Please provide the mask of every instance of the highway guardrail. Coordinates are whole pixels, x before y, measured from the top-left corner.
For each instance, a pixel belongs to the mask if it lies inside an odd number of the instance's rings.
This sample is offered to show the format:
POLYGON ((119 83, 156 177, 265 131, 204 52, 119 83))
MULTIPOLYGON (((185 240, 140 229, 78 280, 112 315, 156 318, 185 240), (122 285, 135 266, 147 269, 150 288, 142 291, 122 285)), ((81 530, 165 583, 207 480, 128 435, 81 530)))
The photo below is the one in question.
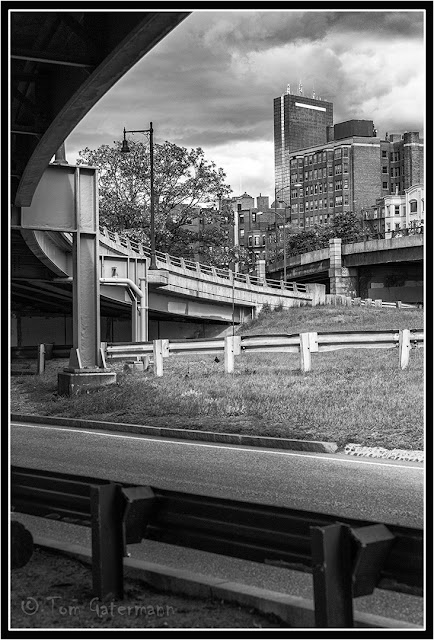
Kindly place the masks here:
POLYGON ((161 339, 150 342, 124 343, 102 343, 102 349, 107 362, 132 358, 139 358, 152 355, 155 375, 160 378, 163 374, 163 358, 175 355, 185 356, 189 354, 223 354, 225 370, 228 374, 234 372, 234 358, 244 353, 279 352, 300 353, 300 369, 304 372, 310 371, 312 362, 311 353, 330 351, 350 348, 377 349, 398 349, 398 360, 401 370, 408 367, 411 349, 424 347, 424 331, 411 330, 363 331, 310 332, 295 334, 228 336, 224 338, 177 340, 161 339))
POLYGON ((11 466, 11 504, 14 511, 45 517, 55 517, 92 528, 92 560, 93 590, 99 599, 110 595, 123 598, 123 559, 127 554, 127 545, 146 539, 219 554, 313 573, 315 621, 317 627, 354 627, 353 598, 373 593, 376 587, 419 595, 423 594, 423 531, 419 529, 341 517, 333 515, 173 491, 149 486, 138 486, 96 478, 11 466))

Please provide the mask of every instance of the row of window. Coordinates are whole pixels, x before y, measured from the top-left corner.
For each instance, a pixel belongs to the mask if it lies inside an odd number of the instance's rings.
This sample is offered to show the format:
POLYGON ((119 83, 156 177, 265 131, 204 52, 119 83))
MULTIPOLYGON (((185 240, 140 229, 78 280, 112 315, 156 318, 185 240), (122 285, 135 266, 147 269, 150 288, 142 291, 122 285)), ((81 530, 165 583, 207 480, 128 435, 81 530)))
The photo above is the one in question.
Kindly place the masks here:
POLYGON ((293 168, 299 166, 300 168, 303 164, 305 166, 314 164, 327 162, 331 162, 335 159, 342 158, 349 158, 349 147, 337 147, 334 149, 329 149, 325 151, 321 151, 314 154, 306 155, 302 159, 301 157, 295 158, 291 158, 290 162, 290 166, 293 168))
POLYGON ((349 173, 349 162, 344 160, 342 163, 337 164, 333 166, 331 165, 327 167, 307 171, 298 173, 291 173, 291 184, 298 182, 310 180, 315 180, 325 178, 328 176, 339 175, 343 173, 345 174, 349 173))

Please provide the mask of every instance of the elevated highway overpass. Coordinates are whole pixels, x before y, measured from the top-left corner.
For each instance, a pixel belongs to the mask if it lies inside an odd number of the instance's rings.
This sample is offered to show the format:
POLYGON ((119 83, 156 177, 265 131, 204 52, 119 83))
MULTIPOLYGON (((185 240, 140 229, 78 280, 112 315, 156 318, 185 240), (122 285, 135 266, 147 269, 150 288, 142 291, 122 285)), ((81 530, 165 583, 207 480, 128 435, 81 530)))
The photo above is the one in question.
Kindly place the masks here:
MULTIPOLYGON (((354 297, 371 298, 379 298, 385 301, 397 301, 415 303, 423 301, 423 275, 424 241, 423 233, 344 244, 338 239, 330 240, 328 247, 287 258, 287 282, 295 281, 303 283, 314 282, 326 284, 327 293, 350 295, 354 297)), ((283 261, 268 264, 267 275, 272 278, 282 277, 284 268, 283 261)))
MULTIPOLYGON (((101 313, 101 339, 107 341, 141 340, 142 314, 146 315, 146 339, 177 337, 202 337, 216 335, 233 323, 238 324, 249 319, 259 312, 264 304, 287 307, 319 303, 325 290, 315 284, 299 285, 290 282, 285 288, 282 282, 266 280, 205 265, 157 252, 157 270, 149 270, 150 252, 148 248, 125 239, 106 229, 99 229, 99 266, 101 313)), ((73 239, 70 233, 24 229, 18 225, 12 228, 12 270, 11 291, 13 318, 13 346, 53 341, 53 335, 57 337, 56 342, 70 343, 72 323, 73 239)))

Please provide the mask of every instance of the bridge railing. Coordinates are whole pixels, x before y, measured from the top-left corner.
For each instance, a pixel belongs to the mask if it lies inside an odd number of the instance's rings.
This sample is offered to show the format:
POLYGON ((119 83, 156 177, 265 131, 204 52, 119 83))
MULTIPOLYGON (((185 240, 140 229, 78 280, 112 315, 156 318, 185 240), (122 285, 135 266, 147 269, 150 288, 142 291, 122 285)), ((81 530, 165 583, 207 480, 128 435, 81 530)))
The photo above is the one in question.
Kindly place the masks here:
POLYGON ((423 560, 423 530, 294 509, 181 492, 149 486, 139 486, 97 478, 12 466, 11 471, 11 506, 15 511, 42 517, 56 517, 92 528, 92 570, 94 595, 102 599, 110 594, 121 599, 124 595, 123 559, 127 554, 127 544, 138 544, 145 539, 262 563, 268 562, 295 570, 313 572, 315 627, 354 627, 353 598, 373 593, 376 587, 422 596, 424 579, 423 560))
POLYGON ((223 354, 225 373, 234 372, 235 357, 247 353, 275 352, 282 353, 298 353, 300 357, 300 368, 303 373, 311 370, 311 353, 330 351, 350 348, 389 349, 398 348, 398 362, 401 369, 406 369, 409 363, 411 349, 424 347, 424 331, 413 330, 372 331, 310 332, 295 334, 262 335, 254 336, 229 336, 222 338, 179 340, 159 339, 152 342, 130 343, 102 343, 102 348, 106 361, 112 361, 153 356, 154 373, 158 378, 163 376, 163 359, 173 355, 185 356, 189 354, 203 355, 216 354, 223 354))
MULTIPOLYGON (((221 278, 233 282, 243 283, 249 286, 253 285, 292 292, 306 293, 307 289, 305 284, 272 279, 259 277, 254 275, 236 272, 229 269, 224 269, 175 256, 157 250, 155 254, 161 268, 169 268, 174 267, 189 271, 197 275, 207 275, 216 278, 221 278)), ((101 235, 131 251, 135 252, 143 256, 151 257, 151 252, 150 248, 140 243, 131 240, 104 227, 100 227, 100 233, 101 235)))

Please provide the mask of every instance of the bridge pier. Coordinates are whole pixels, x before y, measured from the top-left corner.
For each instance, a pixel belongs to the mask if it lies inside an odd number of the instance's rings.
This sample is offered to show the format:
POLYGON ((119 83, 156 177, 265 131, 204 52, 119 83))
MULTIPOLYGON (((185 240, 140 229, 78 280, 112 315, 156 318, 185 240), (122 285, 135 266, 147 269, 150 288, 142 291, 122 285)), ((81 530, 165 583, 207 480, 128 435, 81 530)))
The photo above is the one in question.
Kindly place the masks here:
POLYGON ((358 293, 358 271, 356 267, 350 268, 342 266, 342 242, 341 238, 334 238, 329 240, 329 247, 330 265, 328 273, 330 280, 330 294, 340 294, 353 297, 356 297, 358 293))

